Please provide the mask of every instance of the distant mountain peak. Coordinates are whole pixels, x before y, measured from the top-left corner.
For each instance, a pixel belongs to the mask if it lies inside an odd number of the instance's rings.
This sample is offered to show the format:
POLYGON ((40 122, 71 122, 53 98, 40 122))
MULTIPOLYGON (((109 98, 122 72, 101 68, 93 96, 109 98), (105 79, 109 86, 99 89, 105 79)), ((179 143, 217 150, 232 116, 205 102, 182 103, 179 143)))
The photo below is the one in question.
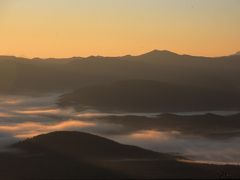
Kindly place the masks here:
POLYGON ((154 56, 169 55, 179 55, 175 53, 167 50, 160 50, 154 49, 156 50, 153 50, 147 53, 143 54, 143 56, 147 56, 145 55, 150 56, 154 56))
POLYGON ((240 56, 240 51, 238 51, 238 52, 233 55, 237 55, 240 56))

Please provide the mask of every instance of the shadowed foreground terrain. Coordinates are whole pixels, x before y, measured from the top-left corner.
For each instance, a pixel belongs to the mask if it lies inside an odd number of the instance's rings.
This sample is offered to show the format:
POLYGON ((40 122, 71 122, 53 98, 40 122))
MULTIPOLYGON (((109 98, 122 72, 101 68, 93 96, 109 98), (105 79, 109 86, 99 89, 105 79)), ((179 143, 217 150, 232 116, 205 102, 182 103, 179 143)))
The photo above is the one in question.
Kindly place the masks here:
POLYGON ((240 177, 240 167, 236 166, 224 166, 206 165, 185 163, 177 161, 180 157, 159 153, 132 146, 125 145, 97 136, 89 134, 77 132, 53 132, 53 133, 41 135, 15 144, 10 147, 16 151, 7 153, 0 153, 0 175, 1 179, 70 179, 93 178, 113 178, 117 179, 128 178, 141 178, 146 179, 169 178, 215 178, 240 177))

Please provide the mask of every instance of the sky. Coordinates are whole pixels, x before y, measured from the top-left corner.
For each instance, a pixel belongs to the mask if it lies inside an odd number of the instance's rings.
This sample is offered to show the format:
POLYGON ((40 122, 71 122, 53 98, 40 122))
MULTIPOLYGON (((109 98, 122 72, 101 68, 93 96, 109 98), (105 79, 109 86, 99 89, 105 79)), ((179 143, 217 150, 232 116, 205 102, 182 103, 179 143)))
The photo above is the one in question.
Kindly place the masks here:
POLYGON ((98 55, 107 56, 136 55, 145 53, 154 49, 173 51, 180 54, 186 54, 208 56, 220 56, 232 54, 240 50, 240 0, 0 0, 0 55, 12 55, 26 57, 65 57, 98 55))

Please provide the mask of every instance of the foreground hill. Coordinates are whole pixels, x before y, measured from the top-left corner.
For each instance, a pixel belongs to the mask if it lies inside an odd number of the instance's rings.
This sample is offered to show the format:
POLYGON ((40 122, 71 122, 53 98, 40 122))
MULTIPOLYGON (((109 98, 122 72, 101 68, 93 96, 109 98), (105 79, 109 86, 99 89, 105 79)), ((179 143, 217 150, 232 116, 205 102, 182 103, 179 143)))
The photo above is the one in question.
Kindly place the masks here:
POLYGON ((81 110, 85 108, 107 111, 153 112, 193 111, 216 110, 233 110, 240 109, 240 91, 233 91, 211 88, 205 88, 163 83, 157 81, 135 80, 129 81, 121 81, 113 83, 105 83, 107 84, 89 86, 81 88, 76 91, 61 96, 58 103, 61 107, 69 106, 74 107, 78 110, 81 110))
POLYGON ((110 140, 89 134, 77 132, 55 132, 38 136, 12 145, 16 153, 0 153, 0 175, 1 179, 87 179, 114 179, 122 179, 135 178, 148 179, 171 178, 228 178, 235 178, 240 177, 240 168, 237 166, 221 166, 194 164, 185 163, 177 161, 175 156, 158 153, 132 146, 120 144, 110 140))
POLYGON ((240 56, 235 55, 223 57, 207 58, 209 57, 200 57, 185 55, 181 55, 167 51, 162 51, 154 50, 154 51, 138 56, 109 57, 93 56, 85 58, 78 57, 62 59, 41 59, 37 58, 33 59, 29 59, 5 56, 0 56, 0 93, 29 93, 60 92, 68 90, 73 90, 91 84, 111 82, 121 80, 142 79, 159 81, 174 84, 178 84, 190 86, 216 88, 228 90, 239 90, 240 82, 239 78, 240 76, 240 56))
POLYGON ((46 150, 50 152, 56 152, 60 154, 74 157, 74 158, 91 160, 102 159, 160 159, 173 160, 174 158, 170 156, 158 153, 132 146, 120 144, 111 140, 97 136, 85 133, 77 132, 56 132, 45 135, 41 135, 18 143, 13 146, 14 147, 19 148, 29 152, 41 152, 42 150, 46 150))

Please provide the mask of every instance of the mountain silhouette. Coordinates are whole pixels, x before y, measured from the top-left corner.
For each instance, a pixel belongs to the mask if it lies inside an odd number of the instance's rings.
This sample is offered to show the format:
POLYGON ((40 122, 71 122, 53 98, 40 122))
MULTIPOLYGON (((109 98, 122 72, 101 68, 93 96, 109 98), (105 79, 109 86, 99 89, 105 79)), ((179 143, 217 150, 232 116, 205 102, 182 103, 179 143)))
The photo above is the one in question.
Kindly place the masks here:
POLYGON ((226 91, 217 89, 194 87, 176 84, 164 83, 156 81, 142 80, 131 80, 127 81, 121 81, 84 87, 77 90, 72 93, 68 93, 60 97, 58 104, 61 107, 75 107, 76 110, 85 110, 84 107, 88 109, 95 109, 105 111, 141 112, 166 112, 189 111, 219 110, 234 110, 240 109, 240 92, 226 91))
POLYGON ((233 55, 235 55, 239 56, 240 55, 240 51, 238 51, 238 52, 233 55))
POLYGON ((0 177, 5 180, 24 179, 137 179, 182 178, 217 178, 221 177, 222 171, 226 172, 229 176, 235 178, 240 177, 240 171, 238 166, 223 166, 194 164, 176 161, 176 156, 158 153, 140 148, 121 144, 115 142, 98 136, 79 132, 55 132, 31 138, 15 144, 10 147, 15 149, 15 153, 0 153, 0 177))
POLYGON ((30 152, 39 152, 43 151, 56 152, 59 154, 75 157, 74 158, 91 160, 102 159, 147 159, 175 160, 172 156, 167 155, 158 153, 148 150, 133 146, 120 144, 111 140, 91 134, 79 132, 62 132, 55 132, 43 135, 37 136, 31 139, 26 140, 13 145, 13 147, 21 149, 30 152))
POLYGON ((173 52, 166 50, 153 50, 149 52, 141 55, 138 57, 145 58, 151 58, 149 59, 157 58, 166 57, 164 58, 169 57, 179 56, 179 55, 173 52))
POLYGON ((240 60, 239 56, 212 57, 202 57, 185 55, 181 55, 168 51, 163 51, 156 50, 142 55, 136 56, 108 57, 92 56, 85 58, 79 57, 56 59, 42 59, 38 58, 30 59, 7 56, 0 56, 0 93, 15 94, 21 94, 58 92, 71 91, 87 85, 99 84, 109 82, 139 79, 152 80, 176 84, 200 87, 205 87, 219 89, 230 89, 234 91, 239 90, 240 82, 239 78, 240 74, 240 60))

